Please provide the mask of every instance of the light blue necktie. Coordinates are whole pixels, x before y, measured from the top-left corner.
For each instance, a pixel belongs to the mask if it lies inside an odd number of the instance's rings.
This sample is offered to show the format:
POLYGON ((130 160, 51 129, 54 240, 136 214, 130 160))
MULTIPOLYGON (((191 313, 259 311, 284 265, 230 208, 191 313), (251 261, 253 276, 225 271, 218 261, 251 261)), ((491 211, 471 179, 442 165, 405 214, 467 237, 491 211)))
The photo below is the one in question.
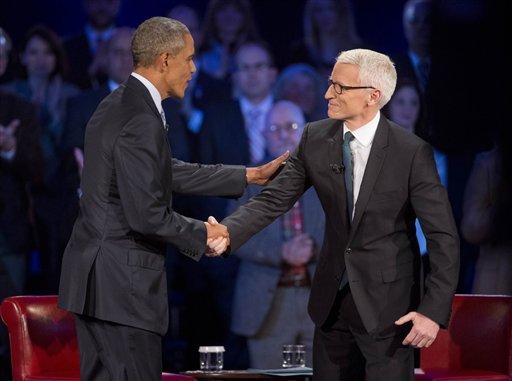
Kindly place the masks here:
POLYGON ((344 136, 342 151, 343 155, 344 175, 346 189, 347 201, 347 206, 349 221, 353 220, 352 219, 354 198, 353 193, 353 159, 352 152, 350 146, 350 142, 355 138, 351 132, 347 132, 344 136))

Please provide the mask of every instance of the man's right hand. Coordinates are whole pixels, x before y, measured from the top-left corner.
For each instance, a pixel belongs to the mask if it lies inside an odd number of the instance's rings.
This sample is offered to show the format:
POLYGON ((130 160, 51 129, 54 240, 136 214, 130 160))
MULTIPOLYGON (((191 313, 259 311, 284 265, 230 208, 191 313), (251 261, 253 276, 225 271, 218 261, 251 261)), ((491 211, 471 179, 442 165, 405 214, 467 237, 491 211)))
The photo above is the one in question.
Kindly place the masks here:
POLYGON ((230 244, 229 235, 226 225, 219 224, 215 218, 210 216, 208 219, 208 222, 204 222, 207 230, 207 243, 208 249, 206 252, 206 256, 218 256, 225 252, 230 244))

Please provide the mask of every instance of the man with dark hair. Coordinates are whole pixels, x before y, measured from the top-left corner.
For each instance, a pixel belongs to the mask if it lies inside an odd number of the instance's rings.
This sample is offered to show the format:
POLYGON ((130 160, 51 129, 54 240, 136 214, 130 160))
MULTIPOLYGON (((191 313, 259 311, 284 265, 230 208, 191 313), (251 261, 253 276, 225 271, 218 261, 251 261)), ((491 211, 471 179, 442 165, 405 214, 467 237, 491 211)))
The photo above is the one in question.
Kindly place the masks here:
POLYGON ((172 244, 182 253, 197 261, 204 254, 218 256, 226 250, 229 240, 225 226, 192 219, 176 213, 172 208, 172 192, 224 196, 240 196, 248 183, 265 183, 286 158, 287 153, 263 166, 252 168, 190 164, 173 159, 167 139, 167 124, 161 101, 169 97, 182 98, 194 70, 194 42, 187 28, 178 21, 162 17, 154 17, 143 22, 136 30, 132 42, 134 70, 126 82, 102 101, 89 122, 86 130, 84 152, 85 157, 81 183, 80 211, 63 258, 58 306, 75 314, 81 363, 81 378, 85 380, 113 379, 118 380, 160 380, 162 371, 161 336, 167 331, 168 319, 167 285, 164 265, 165 244, 172 244))

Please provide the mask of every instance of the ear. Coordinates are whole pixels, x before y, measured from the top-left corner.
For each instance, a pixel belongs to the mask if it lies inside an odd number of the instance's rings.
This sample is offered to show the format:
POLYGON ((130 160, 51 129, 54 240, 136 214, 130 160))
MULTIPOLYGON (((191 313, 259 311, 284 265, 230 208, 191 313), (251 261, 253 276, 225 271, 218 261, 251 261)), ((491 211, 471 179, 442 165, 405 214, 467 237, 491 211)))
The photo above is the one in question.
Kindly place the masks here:
POLYGON ((374 89, 369 96, 368 103, 369 107, 370 106, 376 105, 379 101, 381 96, 381 91, 378 89, 374 89))
POLYGON ((167 69, 169 64, 168 59, 169 61, 170 57, 169 53, 165 52, 159 55, 157 61, 157 65, 160 72, 165 72, 167 69))

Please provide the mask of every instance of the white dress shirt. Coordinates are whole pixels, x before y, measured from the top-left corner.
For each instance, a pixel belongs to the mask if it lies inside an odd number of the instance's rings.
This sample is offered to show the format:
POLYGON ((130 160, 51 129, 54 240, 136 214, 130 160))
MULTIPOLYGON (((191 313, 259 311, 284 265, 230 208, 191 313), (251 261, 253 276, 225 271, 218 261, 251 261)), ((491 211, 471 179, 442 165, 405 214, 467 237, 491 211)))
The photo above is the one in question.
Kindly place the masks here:
MULTIPOLYGON (((165 116, 162 105, 162 101, 161 96, 159 92, 155 86, 147 79, 138 73, 132 72, 131 75, 137 79, 142 82, 142 83, 148 90, 160 114, 161 115, 165 116)), ((166 129, 166 125, 165 120, 161 120, 164 126, 166 129)))
POLYGON ((353 155, 353 189, 354 207, 352 217, 354 216, 357 201, 362 181, 372 145, 380 118, 380 112, 378 112, 374 118, 368 123, 353 131, 349 130, 344 124, 343 130, 343 134, 349 131, 353 134, 354 138, 350 143, 350 147, 353 155))
POLYGON ((242 113, 244 117, 246 131, 248 136, 251 149, 251 161, 254 163, 258 163, 264 159, 265 153, 265 139, 263 133, 265 126, 266 115, 272 106, 273 102, 273 97, 270 95, 258 104, 254 104, 244 97, 240 97, 240 105, 242 113), (259 116, 256 120, 250 116, 254 110, 259 110, 259 116))

